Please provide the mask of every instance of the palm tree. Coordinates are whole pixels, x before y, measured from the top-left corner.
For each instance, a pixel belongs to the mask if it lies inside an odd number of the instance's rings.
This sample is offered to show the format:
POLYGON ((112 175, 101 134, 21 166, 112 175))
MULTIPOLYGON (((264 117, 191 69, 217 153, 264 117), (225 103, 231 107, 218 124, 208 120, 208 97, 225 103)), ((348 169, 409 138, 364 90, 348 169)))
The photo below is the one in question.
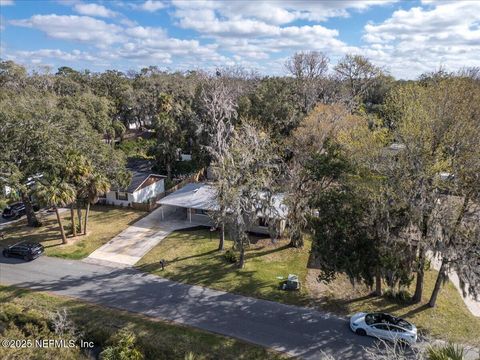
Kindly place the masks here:
POLYGON ((67 243, 66 237, 61 218, 58 210, 58 206, 64 206, 74 201, 76 196, 74 188, 68 183, 54 178, 46 184, 40 183, 37 188, 37 194, 38 198, 42 200, 46 204, 52 207, 55 211, 61 234, 63 244, 67 243))
POLYGON ((73 201, 70 205, 71 222, 72 230, 72 236, 75 237, 77 236, 77 231, 75 217, 75 211, 74 207, 75 203, 73 201))
POLYGON ((82 194, 81 194, 86 185, 89 178, 92 174, 93 169, 90 161, 83 155, 75 151, 70 151, 66 153, 63 175, 76 191, 76 196, 71 205, 71 214, 72 216, 71 220, 74 237, 76 234, 76 227, 74 213, 75 204, 77 208, 78 225, 80 234, 82 233, 82 228, 83 224, 82 217, 82 212, 80 199, 82 194))
POLYGON ((99 194, 108 192, 110 189, 110 183, 107 178, 100 174, 93 174, 89 179, 84 190, 84 194, 86 199, 86 210, 84 222, 84 226, 83 230, 85 235, 87 234, 87 227, 90 208, 90 205, 96 202, 98 199, 99 194))

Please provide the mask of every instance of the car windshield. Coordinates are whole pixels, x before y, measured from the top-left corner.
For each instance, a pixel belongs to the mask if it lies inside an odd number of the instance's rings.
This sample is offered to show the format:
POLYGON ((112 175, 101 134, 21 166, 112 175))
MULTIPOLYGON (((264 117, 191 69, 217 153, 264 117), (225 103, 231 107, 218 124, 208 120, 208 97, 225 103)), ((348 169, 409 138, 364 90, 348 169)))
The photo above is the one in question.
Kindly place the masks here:
POLYGON ((412 329, 412 325, 406 321, 400 318, 395 317, 391 315, 382 313, 370 313, 365 316, 365 322, 369 325, 381 323, 396 325, 402 328, 410 330, 412 329))

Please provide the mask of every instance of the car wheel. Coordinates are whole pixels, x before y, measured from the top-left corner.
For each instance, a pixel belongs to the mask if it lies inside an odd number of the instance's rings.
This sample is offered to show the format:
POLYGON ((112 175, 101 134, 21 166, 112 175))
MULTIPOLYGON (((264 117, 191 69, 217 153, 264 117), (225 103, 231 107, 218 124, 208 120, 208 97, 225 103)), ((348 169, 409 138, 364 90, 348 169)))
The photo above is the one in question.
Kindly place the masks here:
POLYGON ((7 251, 3 251, 3 256, 7 258, 8 256, 9 258, 9 255, 7 251))
POLYGON ((28 255, 26 255, 22 258, 26 261, 30 261, 33 259, 28 255))
POLYGON ((360 328, 358 329, 356 329, 355 333, 360 336, 366 336, 367 334, 365 330, 360 328))

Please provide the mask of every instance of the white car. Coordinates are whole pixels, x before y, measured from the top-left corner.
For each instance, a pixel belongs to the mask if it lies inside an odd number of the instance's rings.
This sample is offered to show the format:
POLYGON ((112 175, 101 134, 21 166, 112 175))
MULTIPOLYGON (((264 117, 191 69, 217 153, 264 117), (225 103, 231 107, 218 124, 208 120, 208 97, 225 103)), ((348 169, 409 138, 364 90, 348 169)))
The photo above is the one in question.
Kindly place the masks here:
POLYGON ((399 341, 411 344, 415 343, 417 339, 417 328, 412 324, 403 319, 384 313, 367 313, 361 312, 354 315, 350 318, 350 327, 352 331, 359 335, 363 336, 367 335, 390 341, 399 341))

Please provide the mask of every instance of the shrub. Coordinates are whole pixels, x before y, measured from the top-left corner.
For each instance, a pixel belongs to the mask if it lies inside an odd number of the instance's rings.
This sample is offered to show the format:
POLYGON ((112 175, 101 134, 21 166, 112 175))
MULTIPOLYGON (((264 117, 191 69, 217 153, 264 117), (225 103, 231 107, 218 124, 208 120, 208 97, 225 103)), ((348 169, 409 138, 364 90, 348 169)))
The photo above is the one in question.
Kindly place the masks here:
MULTIPOLYGON (((70 330, 75 328, 75 324, 66 317, 66 312, 57 314, 49 319, 47 314, 38 309, 20 305, 13 303, 0 304, 0 334, 3 339, 11 339, 22 340, 32 343, 39 339, 66 340, 75 340, 74 336, 70 334, 70 330)), ((66 359, 64 360, 84 359, 80 349, 75 347, 55 347, 37 348, 33 346, 31 347, 19 347, 15 348, 5 347, 0 347, 0 359, 15 359, 19 360, 42 359, 66 359)))
POLYGON ((384 295, 385 297, 402 303, 406 303, 410 301, 411 300, 411 296, 408 291, 403 289, 399 290, 395 290, 395 289, 390 288, 385 291, 384 295))
POLYGON ((430 347, 427 352, 428 360, 464 360, 464 349, 458 345, 449 344, 443 347, 430 347))
POLYGON ((225 258, 227 262, 231 263, 235 263, 238 261, 238 257, 236 252, 232 249, 228 249, 224 254, 224 258, 225 258))
POLYGON ((151 150, 154 145, 155 147, 155 139, 135 138, 137 139, 125 140, 120 143, 118 147, 120 149, 125 153, 127 157, 131 158, 148 159, 152 158, 151 154, 151 150))
POLYGON ((194 353, 192 352, 187 352, 189 353, 185 354, 185 356, 184 360, 196 360, 196 357, 194 353))
POLYGON ((122 329, 114 336, 113 340, 113 344, 109 346, 102 351, 100 355, 100 359, 105 360, 143 360, 144 356, 136 346, 137 340, 135 334, 128 330, 122 329))
POLYGON ((7 208, 8 202, 6 199, 0 198, 0 211, 2 211, 6 206, 7 208))

